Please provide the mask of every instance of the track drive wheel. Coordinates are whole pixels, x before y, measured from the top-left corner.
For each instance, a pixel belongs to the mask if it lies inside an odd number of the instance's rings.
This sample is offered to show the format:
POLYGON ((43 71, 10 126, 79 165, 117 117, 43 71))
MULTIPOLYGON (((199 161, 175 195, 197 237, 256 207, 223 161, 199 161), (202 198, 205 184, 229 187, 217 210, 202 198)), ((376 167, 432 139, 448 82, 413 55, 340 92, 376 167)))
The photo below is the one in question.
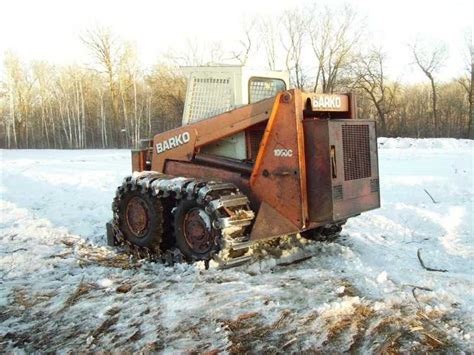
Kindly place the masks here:
POLYGON ((345 224, 345 220, 344 222, 336 224, 329 226, 324 226, 318 227, 313 229, 300 232, 301 236, 306 239, 323 242, 324 241, 328 242, 336 240, 339 236, 342 229, 342 225, 345 224))
POLYGON ((210 260, 213 254, 218 248, 218 240, 221 232, 213 227, 213 216, 207 213, 204 206, 200 204, 194 199, 190 200, 182 199, 174 211, 174 221, 175 241, 177 246, 185 257, 187 261, 210 260))
POLYGON ((146 191, 139 189, 126 191, 118 202, 118 215, 119 227, 127 241, 139 247, 146 248, 151 250, 158 251, 162 242, 163 226, 163 207, 160 200, 152 196, 146 191))

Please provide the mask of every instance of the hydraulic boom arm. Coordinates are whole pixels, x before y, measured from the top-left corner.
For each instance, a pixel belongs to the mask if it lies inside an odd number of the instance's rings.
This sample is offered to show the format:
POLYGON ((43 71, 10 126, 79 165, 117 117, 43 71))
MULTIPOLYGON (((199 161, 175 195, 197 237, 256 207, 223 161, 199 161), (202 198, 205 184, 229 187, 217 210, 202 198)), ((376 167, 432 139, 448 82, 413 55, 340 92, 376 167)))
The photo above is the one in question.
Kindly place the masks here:
POLYGON ((152 171, 163 171, 166 159, 185 160, 191 161, 197 148, 232 135, 258 123, 268 120, 273 110, 275 103, 279 102, 281 94, 277 96, 218 115, 192 124, 174 129, 154 136, 153 143, 154 154, 152 160, 152 171))

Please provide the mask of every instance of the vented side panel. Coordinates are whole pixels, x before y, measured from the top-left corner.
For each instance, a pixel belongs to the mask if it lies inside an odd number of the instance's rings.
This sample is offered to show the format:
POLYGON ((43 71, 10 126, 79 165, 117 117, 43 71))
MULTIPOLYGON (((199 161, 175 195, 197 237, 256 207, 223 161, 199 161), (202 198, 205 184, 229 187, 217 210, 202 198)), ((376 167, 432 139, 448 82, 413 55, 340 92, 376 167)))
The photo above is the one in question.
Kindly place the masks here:
POLYGON ((369 135, 369 125, 342 125, 343 146, 344 172, 345 181, 354 180, 370 177, 371 173, 370 146, 369 135))
POLYGON ((380 197, 378 191, 377 149, 375 131, 375 122, 371 120, 334 119, 328 120, 313 120, 307 119, 303 121, 307 180, 307 191, 310 223, 322 224, 345 219, 380 206, 380 197))

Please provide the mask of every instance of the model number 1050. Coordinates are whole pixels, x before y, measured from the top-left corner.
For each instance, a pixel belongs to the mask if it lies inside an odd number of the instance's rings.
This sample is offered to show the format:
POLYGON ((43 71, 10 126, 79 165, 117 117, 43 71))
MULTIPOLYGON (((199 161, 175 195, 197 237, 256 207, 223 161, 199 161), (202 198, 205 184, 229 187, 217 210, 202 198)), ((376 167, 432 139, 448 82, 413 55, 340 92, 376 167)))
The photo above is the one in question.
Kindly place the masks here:
POLYGON ((277 157, 291 157, 293 156, 293 152, 292 149, 274 149, 274 156, 277 157))

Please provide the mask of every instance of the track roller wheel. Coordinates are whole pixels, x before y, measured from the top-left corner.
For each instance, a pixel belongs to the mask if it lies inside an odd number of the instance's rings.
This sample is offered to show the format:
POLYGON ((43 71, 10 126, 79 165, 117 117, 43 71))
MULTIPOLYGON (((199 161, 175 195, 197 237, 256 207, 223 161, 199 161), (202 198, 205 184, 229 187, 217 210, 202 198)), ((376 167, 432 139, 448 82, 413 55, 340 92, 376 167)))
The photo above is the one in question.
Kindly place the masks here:
POLYGON ((205 207, 193 199, 189 200, 183 199, 178 204, 174 212, 174 221, 175 241, 177 246, 185 257, 187 261, 209 260, 218 248, 218 240, 221 232, 213 227, 214 216, 206 211, 205 207))
POLYGON ((147 248, 154 251, 158 251, 162 242, 163 226, 163 207, 161 201, 153 197, 146 191, 139 189, 134 190, 128 190, 124 192, 117 204, 118 225, 124 236, 127 241, 136 246, 143 248, 147 248))

